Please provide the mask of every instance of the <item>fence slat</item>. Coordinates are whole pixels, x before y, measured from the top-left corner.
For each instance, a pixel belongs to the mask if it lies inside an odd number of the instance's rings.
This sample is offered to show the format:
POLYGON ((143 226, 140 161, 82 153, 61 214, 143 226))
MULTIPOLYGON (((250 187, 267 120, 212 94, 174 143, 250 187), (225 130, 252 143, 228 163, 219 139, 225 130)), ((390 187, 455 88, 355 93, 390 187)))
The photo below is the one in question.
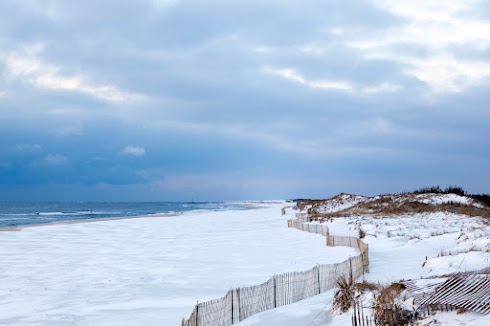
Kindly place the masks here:
MULTIPOLYGON (((325 265, 318 265, 307 271, 286 273, 274 276, 263 284, 230 290, 224 297, 202 303, 198 303, 188 319, 182 321, 182 326, 229 326, 258 313, 302 300, 327 291, 335 287, 339 278, 352 276, 353 279, 357 279, 369 270, 368 245, 356 237, 330 235, 329 228, 325 225, 317 223, 310 223, 307 216, 301 215, 296 219, 287 220, 288 227, 325 236, 327 246, 344 246, 356 248, 360 251, 359 255, 350 258, 341 263, 325 265)), ((356 319, 356 323, 365 323, 360 314, 356 319)))

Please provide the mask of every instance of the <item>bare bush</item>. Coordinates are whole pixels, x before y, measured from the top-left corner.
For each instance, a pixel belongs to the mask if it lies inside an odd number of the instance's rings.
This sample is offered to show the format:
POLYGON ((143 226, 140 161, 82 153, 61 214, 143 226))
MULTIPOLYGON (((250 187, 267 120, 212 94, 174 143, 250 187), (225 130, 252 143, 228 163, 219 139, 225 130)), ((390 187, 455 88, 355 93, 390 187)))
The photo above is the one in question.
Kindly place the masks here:
POLYGON ((408 325, 416 319, 416 316, 414 312, 403 308, 397 301, 402 293, 405 289, 405 285, 400 282, 395 282, 386 287, 380 289, 379 293, 374 295, 373 309, 374 315, 375 325, 408 325))
POLYGON ((339 289, 336 291, 334 295, 333 308, 342 312, 346 312, 353 306, 355 297, 355 288, 354 283, 352 277, 346 278, 341 278, 337 281, 337 285, 339 289))

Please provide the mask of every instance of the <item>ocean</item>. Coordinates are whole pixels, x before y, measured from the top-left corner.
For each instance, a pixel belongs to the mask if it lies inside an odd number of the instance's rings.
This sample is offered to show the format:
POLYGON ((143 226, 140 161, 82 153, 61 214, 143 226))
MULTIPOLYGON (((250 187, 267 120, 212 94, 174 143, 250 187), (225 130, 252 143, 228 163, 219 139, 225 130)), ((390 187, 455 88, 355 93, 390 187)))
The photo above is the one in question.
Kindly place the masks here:
POLYGON ((247 207, 239 203, 207 202, 0 202, 0 227, 7 227, 68 221, 77 220, 84 220, 115 217, 136 216, 169 213, 179 213, 191 211, 213 211, 246 209, 247 207))

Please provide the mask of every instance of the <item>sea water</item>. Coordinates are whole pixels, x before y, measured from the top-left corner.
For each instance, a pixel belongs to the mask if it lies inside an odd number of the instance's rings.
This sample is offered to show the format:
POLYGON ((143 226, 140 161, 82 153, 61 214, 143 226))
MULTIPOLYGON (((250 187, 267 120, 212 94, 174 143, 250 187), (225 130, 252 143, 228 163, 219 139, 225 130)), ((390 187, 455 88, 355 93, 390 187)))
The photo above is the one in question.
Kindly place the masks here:
POLYGON ((181 213, 189 211, 206 211, 229 210, 246 209, 246 206, 239 203, 207 202, 0 202, 0 227, 7 227, 68 221, 77 220, 84 220, 115 217, 137 216, 170 213, 181 213))

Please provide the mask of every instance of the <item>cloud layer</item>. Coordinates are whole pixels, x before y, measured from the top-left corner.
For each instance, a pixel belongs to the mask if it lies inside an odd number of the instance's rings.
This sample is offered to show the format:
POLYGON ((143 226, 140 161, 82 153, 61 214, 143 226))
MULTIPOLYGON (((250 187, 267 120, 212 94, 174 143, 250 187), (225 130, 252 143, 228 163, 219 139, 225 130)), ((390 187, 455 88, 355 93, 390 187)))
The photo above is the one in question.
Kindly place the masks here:
POLYGON ((327 196, 341 191, 371 193, 405 190, 431 184, 459 184, 474 192, 488 192, 488 181, 483 177, 490 162, 488 127, 490 112, 487 107, 490 70, 490 10, 485 1, 425 1, 395 2, 387 0, 357 1, 239 1, 209 0, 88 1, 77 3, 42 1, 3 1, 0 5, 0 194, 4 199, 177 200, 195 199, 214 200, 327 196))
POLYGON ((138 156, 142 156, 145 154, 145 150, 143 147, 131 146, 127 146, 120 152, 127 155, 138 156))

